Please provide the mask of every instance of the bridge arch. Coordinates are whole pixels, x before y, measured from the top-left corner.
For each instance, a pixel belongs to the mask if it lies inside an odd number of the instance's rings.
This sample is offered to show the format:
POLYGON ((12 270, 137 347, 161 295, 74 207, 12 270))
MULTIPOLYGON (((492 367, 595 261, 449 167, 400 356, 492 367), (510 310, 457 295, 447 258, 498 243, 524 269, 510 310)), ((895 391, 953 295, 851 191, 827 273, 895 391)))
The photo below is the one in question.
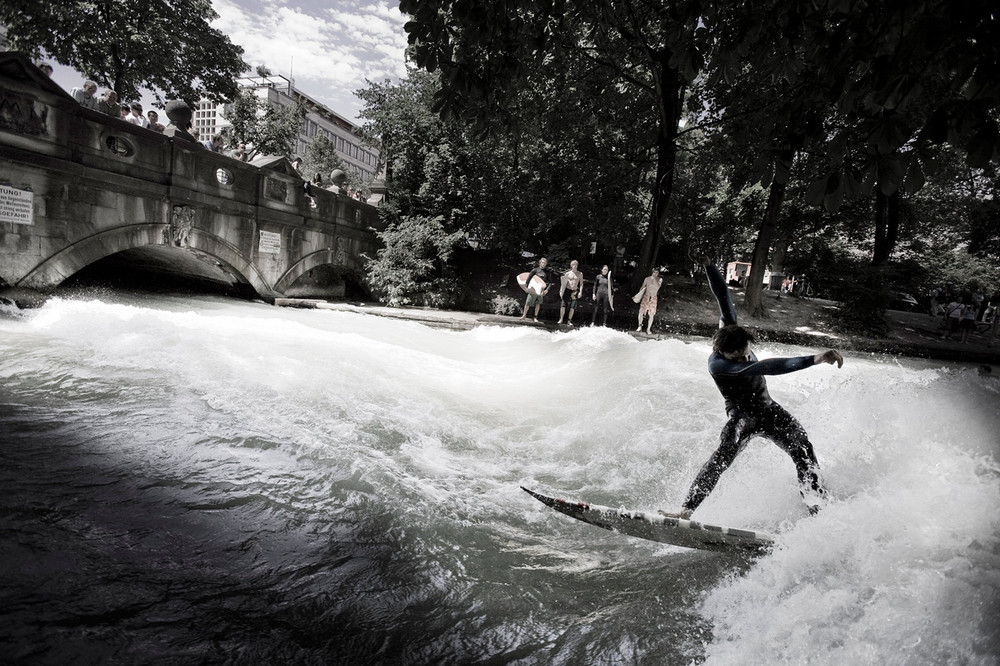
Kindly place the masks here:
POLYGON ((308 254, 295 263, 279 278, 274 287, 275 291, 287 293, 298 279, 310 271, 322 267, 329 267, 335 269, 340 269, 350 274, 360 283, 364 274, 362 262, 358 257, 338 250, 328 248, 308 254))
MULTIPOLYGON (((18 286, 46 291, 63 282, 93 263, 122 252, 139 249, 164 250, 179 257, 184 254, 202 261, 208 270, 215 272, 220 280, 249 285, 261 297, 273 300, 275 294, 253 262, 229 242, 199 228, 191 228, 182 242, 172 241, 170 225, 158 224, 136 224, 110 229, 93 235, 69 245, 41 263, 19 281, 18 286), (214 261, 214 265, 209 265, 206 259, 214 261)), ((181 268, 179 272, 183 272, 184 261, 177 260, 181 268)), ((159 256, 167 256, 162 251, 159 256)))

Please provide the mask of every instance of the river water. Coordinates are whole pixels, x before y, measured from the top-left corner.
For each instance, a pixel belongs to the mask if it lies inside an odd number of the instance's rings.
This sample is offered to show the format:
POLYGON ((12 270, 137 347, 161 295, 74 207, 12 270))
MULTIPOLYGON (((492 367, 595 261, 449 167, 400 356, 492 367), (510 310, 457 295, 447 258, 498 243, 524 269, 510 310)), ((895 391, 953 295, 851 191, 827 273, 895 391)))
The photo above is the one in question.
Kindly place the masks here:
MULTIPOLYGON (((971 366, 849 354, 843 370, 825 366, 770 379, 771 394, 801 419, 815 445, 833 499, 818 516, 809 518, 797 493, 792 464, 770 443, 754 440, 696 515, 700 520, 778 533, 776 549, 757 559, 676 548, 624 537, 571 520, 526 495, 520 485, 565 498, 648 510, 678 506, 691 480, 716 444, 724 416, 721 399, 706 371, 707 341, 641 341, 606 328, 550 333, 528 327, 452 331, 348 312, 286 309, 219 298, 104 293, 52 300, 36 311, 6 310, 0 318, 0 655, 2 663, 465 664, 997 664, 1000 651, 1000 380, 981 378, 971 366)), ((761 356, 809 353, 797 348, 764 346, 761 356)))

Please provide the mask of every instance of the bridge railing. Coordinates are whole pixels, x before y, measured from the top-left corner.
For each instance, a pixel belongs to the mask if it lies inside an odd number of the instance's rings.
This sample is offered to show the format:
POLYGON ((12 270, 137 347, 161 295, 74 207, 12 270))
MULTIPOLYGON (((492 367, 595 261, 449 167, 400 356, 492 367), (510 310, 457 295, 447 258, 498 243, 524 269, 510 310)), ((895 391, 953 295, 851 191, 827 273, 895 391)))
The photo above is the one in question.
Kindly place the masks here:
POLYGON ((22 157, 30 160, 32 154, 61 160, 129 179, 168 186, 181 198, 192 194, 213 197, 248 206, 257 206, 301 217, 307 226, 342 225, 359 230, 380 230, 379 216, 376 207, 342 194, 316 188, 307 197, 304 180, 286 159, 278 157, 247 163, 206 149, 200 145, 181 138, 171 137, 83 107, 33 65, 23 53, 0 53, 0 62, 15 65, 0 69, 0 101, 7 110, 14 109, 19 113, 0 114, 0 145, 25 151, 22 157))

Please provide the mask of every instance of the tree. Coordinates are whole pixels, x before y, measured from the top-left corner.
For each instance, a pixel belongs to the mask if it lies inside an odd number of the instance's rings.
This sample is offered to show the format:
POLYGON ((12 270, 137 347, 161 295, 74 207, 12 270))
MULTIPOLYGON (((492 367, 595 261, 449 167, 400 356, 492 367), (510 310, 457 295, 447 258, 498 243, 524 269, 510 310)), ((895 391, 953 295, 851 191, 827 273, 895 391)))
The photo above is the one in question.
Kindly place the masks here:
POLYGON ((318 133, 306 148, 301 171, 305 180, 311 180, 314 174, 320 174, 323 183, 329 183, 332 171, 339 169, 346 174, 349 182, 354 171, 345 170, 343 162, 336 152, 334 144, 325 133, 318 133))
POLYGON ((297 103, 290 106, 276 106, 257 96, 256 91, 250 88, 237 90, 230 107, 224 116, 232 125, 229 131, 232 140, 238 144, 246 144, 249 150, 248 159, 261 155, 276 155, 291 156, 306 112, 303 106, 297 103))
POLYGON ((435 109, 445 117, 462 118, 482 130, 516 116, 511 106, 522 99, 518 92, 532 86, 543 87, 566 59, 580 58, 603 77, 607 88, 617 91, 640 91, 644 97, 646 111, 656 122, 653 138, 655 174, 651 182, 651 203, 637 270, 640 280, 655 261, 662 237, 672 190, 677 151, 676 138, 686 86, 694 80, 702 62, 698 42, 706 32, 698 27, 700 2, 639 0, 624 2, 605 0, 520 1, 497 3, 487 0, 402 0, 400 10, 412 16, 406 28, 417 65, 431 72, 440 71, 440 89, 435 96, 435 109))
POLYGON ((55 2, 0 0, 0 22, 8 26, 8 37, 13 47, 36 57, 42 55, 74 68, 102 86, 116 90, 120 99, 139 99, 141 89, 151 89, 159 103, 166 99, 183 99, 192 102, 206 96, 218 102, 228 101, 236 94, 235 78, 248 68, 242 59, 243 49, 209 24, 218 17, 209 0, 155 0, 151 2, 123 2, 119 0, 62 0, 55 2))

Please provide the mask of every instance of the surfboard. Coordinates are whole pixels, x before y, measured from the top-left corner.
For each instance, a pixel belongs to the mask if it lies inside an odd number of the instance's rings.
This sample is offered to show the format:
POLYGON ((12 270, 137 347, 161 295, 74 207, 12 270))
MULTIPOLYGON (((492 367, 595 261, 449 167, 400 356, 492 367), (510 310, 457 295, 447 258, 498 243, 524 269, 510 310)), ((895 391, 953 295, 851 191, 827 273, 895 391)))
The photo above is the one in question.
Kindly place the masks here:
POLYGON ((532 276, 530 286, 526 284, 528 278, 529 272, 525 272, 518 275, 516 279, 519 285, 525 292, 529 292, 537 294, 541 294, 546 288, 546 283, 537 275, 532 276))
POLYGON ((774 536, 762 532, 704 524, 696 521, 637 511, 578 502, 571 502, 542 495, 522 486, 523 490, 544 504, 564 514, 586 523, 633 537, 689 548, 717 551, 765 551, 773 545, 774 536))

